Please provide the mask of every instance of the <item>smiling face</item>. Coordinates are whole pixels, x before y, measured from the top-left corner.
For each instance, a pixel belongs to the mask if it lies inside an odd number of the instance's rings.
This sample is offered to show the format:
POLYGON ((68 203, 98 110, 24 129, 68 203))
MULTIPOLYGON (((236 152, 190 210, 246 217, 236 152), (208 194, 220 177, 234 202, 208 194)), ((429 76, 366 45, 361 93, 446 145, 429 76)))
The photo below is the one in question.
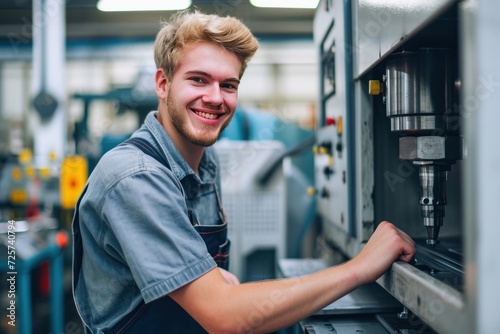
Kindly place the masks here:
POLYGON ((234 114, 237 104, 238 89, 241 64, 236 56, 213 43, 197 42, 186 46, 181 52, 180 61, 170 81, 165 77, 163 70, 159 69, 156 76, 157 92, 160 99, 160 121, 171 137, 178 148, 182 151, 182 147, 188 148, 193 145, 204 147, 212 145, 217 139, 222 131, 228 124, 234 114))

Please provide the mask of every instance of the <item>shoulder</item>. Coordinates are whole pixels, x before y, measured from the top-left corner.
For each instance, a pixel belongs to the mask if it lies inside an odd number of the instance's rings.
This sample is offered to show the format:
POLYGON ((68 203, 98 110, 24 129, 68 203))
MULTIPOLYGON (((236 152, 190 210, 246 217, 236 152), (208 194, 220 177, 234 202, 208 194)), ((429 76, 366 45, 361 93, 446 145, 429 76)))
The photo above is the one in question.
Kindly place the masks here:
POLYGON ((147 174, 152 177, 156 176, 163 179, 170 180, 177 185, 180 184, 172 171, 154 158, 146 154, 136 147, 129 145, 119 145, 106 153, 99 161, 92 174, 89 181, 99 184, 109 190, 122 180, 138 175, 147 174))
POLYGON ((99 174, 104 179, 110 179, 115 180, 120 179, 129 175, 146 169, 144 162, 143 153, 138 149, 128 145, 119 146, 119 145, 102 156, 97 165, 94 172, 99 174))

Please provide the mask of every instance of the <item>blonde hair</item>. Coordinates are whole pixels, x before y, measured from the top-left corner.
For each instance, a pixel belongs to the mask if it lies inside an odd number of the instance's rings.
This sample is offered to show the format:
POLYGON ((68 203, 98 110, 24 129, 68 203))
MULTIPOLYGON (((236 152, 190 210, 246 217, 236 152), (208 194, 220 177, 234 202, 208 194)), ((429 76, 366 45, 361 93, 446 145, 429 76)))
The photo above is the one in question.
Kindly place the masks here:
POLYGON ((208 42, 217 44, 226 50, 234 54, 240 61, 242 65, 240 73, 240 79, 243 74, 248 62, 258 49, 259 45, 257 40, 246 26, 239 20, 231 16, 223 17, 215 15, 204 14, 197 11, 192 12, 185 11, 172 15, 168 22, 163 23, 161 30, 157 34, 154 46, 154 56, 157 69, 161 68, 165 71, 167 78, 172 79, 175 70, 180 60, 180 52, 187 44, 195 42, 208 42))

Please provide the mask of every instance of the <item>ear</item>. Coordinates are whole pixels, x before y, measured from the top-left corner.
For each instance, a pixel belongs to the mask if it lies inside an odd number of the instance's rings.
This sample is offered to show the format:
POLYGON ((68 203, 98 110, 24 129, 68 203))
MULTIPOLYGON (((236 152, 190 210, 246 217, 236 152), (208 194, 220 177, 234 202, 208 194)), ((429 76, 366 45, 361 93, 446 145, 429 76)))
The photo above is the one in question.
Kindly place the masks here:
POLYGON ((162 100, 166 98, 168 94, 168 78, 167 78, 164 70, 162 69, 157 69, 155 76, 155 87, 156 93, 159 99, 162 100))

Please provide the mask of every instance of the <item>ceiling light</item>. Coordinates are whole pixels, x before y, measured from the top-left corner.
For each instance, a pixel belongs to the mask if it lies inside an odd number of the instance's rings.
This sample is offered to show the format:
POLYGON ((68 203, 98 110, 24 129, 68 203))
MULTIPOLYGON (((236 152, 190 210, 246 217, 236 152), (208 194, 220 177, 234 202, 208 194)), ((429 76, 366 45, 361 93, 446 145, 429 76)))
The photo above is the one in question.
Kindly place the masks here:
POLYGON ((250 0, 251 4, 256 7, 277 8, 310 8, 312 9, 318 7, 319 0, 250 0))
POLYGON ((97 8, 102 11, 151 11, 174 10, 181 10, 189 8, 191 5, 191 0, 99 0, 97 4, 97 8))

